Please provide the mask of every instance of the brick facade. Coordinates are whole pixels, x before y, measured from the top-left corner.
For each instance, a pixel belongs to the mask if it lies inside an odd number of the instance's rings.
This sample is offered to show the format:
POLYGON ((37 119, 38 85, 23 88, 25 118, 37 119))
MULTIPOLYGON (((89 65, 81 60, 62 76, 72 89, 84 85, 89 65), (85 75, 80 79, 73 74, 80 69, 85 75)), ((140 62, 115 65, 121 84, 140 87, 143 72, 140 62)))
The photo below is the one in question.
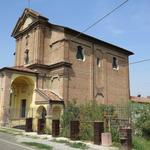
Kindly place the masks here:
MULTIPOLYGON (((38 13, 30 9, 25 9, 22 16, 21 16, 16 25, 12 34, 12 35, 16 40, 15 66, 24 68, 23 70, 14 68, 2 68, 0 71, 0 82, 1 86, 9 88, 8 86, 9 84, 11 90, 11 84, 13 81, 12 75, 16 73, 20 73, 20 75, 32 74, 36 79, 34 79, 35 89, 44 89, 49 90, 53 92, 57 95, 65 102, 68 100, 76 99, 78 103, 86 103, 84 102, 95 100, 99 103, 107 104, 114 103, 122 103, 122 101, 127 102, 129 99, 130 92, 129 87, 129 72, 128 57, 134 53, 106 42, 100 40, 85 34, 82 34, 77 38, 74 37, 80 33, 80 32, 74 30, 69 28, 56 25, 49 23, 47 18, 42 16, 38 13), (82 55, 80 49, 80 55, 84 56, 83 60, 77 59, 77 53, 79 46, 82 50, 82 55), (5 73, 8 69, 10 73, 9 80, 6 80, 10 83, 5 83, 7 76, 5 73), (117 60, 114 65, 118 65, 117 68, 113 69, 112 65, 115 59, 117 60)), ((5 94, 0 91, 0 98, 1 106, 3 105, 5 97, 9 97, 10 91, 5 90, 5 94)), ((33 98, 37 98, 36 93, 35 92, 33 98)))
MULTIPOLYGON (((27 19, 24 14, 23 17, 22 21, 27 25, 21 24, 23 26, 27 26, 29 30, 23 31, 20 35, 14 32, 13 35, 16 39, 16 66, 24 65, 24 53, 27 48, 29 51, 29 62, 26 66, 32 69, 30 65, 35 64, 40 64, 45 65, 45 67, 33 68, 36 70, 37 68, 40 73, 39 76, 38 84, 40 88, 45 89, 50 89, 60 96, 64 101, 69 100, 76 99, 80 103, 91 100, 95 100, 100 103, 118 103, 121 101, 125 101, 129 100, 129 77, 128 60, 128 56, 133 53, 118 47, 91 37, 84 34, 77 38, 73 38, 77 33, 77 31, 48 23, 47 17, 45 18, 39 23, 33 24, 30 20, 31 26, 27 24, 27 19), (85 61, 77 60, 76 55, 78 46, 80 46, 84 49, 85 61), (57 68, 49 69, 48 66, 59 63, 61 62, 66 62, 71 64, 71 67, 66 67, 62 66, 57 68), (113 57, 116 57, 118 60, 119 66, 118 70, 113 69, 112 66, 113 57), (97 65, 97 59, 100 59, 100 66, 97 65)), ((31 10, 26 9, 24 13, 30 14, 35 15, 31 10)), ((21 25, 16 31, 22 29, 21 25)), ((34 16, 32 21, 36 20, 34 16)))

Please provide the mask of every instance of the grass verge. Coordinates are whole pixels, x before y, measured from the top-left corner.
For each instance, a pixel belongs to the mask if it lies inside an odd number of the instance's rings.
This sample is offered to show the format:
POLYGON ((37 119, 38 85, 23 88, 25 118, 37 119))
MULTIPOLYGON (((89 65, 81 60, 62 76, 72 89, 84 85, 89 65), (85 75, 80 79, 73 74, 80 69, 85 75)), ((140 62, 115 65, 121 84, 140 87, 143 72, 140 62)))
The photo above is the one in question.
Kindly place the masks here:
POLYGON ((10 129, 6 129, 0 128, 0 132, 1 132, 14 135, 22 135, 22 132, 18 131, 14 131, 10 129))
POLYGON ((21 142, 24 144, 30 146, 35 147, 41 150, 52 150, 54 148, 52 146, 48 146, 48 145, 34 142, 21 142))
POLYGON ((146 139, 142 137, 135 136, 134 138, 133 136, 133 146, 134 150, 150 150, 150 140, 146 139))
POLYGON ((74 142, 76 143, 68 143, 66 144, 70 146, 70 147, 84 149, 88 149, 88 146, 85 144, 78 142, 74 142))
MULTIPOLYGON (((23 131, 18 131, 14 129, 9 128, 5 129, 7 128, 0 128, 0 132, 5 133, 12 135, 18 136, 19 135, 32 138, 34 139, 38 139, 38 137, 29 135, 27 134, 23 134, 23 131)), ((45 137, 44 139, 46 139, 45 137)))
POLYGON ((62 143, 63 143, 73 148, 87 149, 88 149, 88 146, 86 144, 79 142, 71 142, 64 140, 53 140, 53 142, 62 143))

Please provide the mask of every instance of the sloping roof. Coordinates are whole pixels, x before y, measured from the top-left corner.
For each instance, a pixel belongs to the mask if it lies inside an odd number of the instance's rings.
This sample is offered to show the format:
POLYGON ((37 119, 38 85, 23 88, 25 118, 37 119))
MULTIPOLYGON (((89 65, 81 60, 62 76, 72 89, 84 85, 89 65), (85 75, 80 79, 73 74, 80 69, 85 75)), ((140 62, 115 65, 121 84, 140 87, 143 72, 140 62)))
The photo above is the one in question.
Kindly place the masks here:
MULTIPOLYGON (((25 17, 29 14, 38 19, 41 21, 41 19, 45 21, 46 21, 47 25, 51 27, 55 27, 55 28, 64 30, 65 33, 69 33, 74 35, 75 37, 80 34, 80 37, 84 38, 88 38, 88 40, 93 40, 104 45, 109 46, 116 48, 117 51, 130 55, 133 55, 134 53, 128 50, 117 46, 107 42, 101 40, 91 36, 84 33, 82 33, 79 31, 72 29, 68 27, 63 26, 54 24, 48 22, 49 19, 43 16, 39 13, 30 9, 26 8, 23 13, 21 17, 19 19, 13 31, 12 36, 14 37, 19 34, 16 34, 18 29, 20 25, 23 21, 25 17)), ((35 22, 36 24, 36 21, 32 23, 27 29, 29 29, 35 22)))
POLYGON ((53 92, 49 90, 40 90, 48 97, 49 97, 50 100, 55 101, 62 101, 62 99, 57 95, 53 92))
POLYGON ((53 101, 63 102, 63 101, 58 95, 51 91, 46 89, 36 89, 37 92, 42 95, 48 100, 53 101))
POLYGON ((134 96, 132 96, 130 97, 132 102, 143 103, 150 103, 150 98, 140 97, 134 96))
POLYGON ((34 15, 35 16, 47 19, 48 21, 48 18, 47 18, 39 13, 39 12, 33 10, 28 8, 25 8, 24 12, 26 13, 30 13, 34 15))
MULTIPOLYGON (((62 27, 64 28, 66 32, 72 33, 76 34, 74 35, 75 37, 80 34, 79 38, 80 37, 82 37, 90 39, 96 41, 98 43, 100 43, 104 45, 111 46, 117 49, 119 49, 117 50, 123 53, 125 53, 129 55, 134 55, 134 53, 126 49, 115 45, 108 42, 104 41, 92 36, 81 32, 70 28, 68 27, 62 27)), ((55 26, 57 26, 56 24, 55 26)))

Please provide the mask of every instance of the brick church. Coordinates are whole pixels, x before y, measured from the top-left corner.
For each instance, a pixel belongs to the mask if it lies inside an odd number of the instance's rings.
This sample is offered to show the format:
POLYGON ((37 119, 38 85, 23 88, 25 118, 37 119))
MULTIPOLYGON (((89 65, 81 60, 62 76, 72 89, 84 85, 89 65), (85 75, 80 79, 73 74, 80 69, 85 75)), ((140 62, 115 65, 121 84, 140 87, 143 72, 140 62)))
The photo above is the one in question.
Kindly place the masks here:
POLYGON ((63 111, 66 101, 75 99, 79 103, 85 103, 91 101, 96 101, 97 103, 108 104, 116 104, 128 101, 130 96, 129 81, 129 64, 128 57, 134 53, 127 50, 93 37, 69 28, 49 23, 47 18, 30 9, 25 9, 22 15, 19 19, 12 33, 12 37, 16 38, 15 65, 12 67, 5 67, 0 70, 0 125, 6 125, 17 126, 18 122, 24 124, 26 118, 33 118, 33 130, 37 131, 37 122, 38 118, 46 118, 45 126, 49 126, 52 119, 59 119, 63 111), (78 38, 74 37, 80 34, 78 38))

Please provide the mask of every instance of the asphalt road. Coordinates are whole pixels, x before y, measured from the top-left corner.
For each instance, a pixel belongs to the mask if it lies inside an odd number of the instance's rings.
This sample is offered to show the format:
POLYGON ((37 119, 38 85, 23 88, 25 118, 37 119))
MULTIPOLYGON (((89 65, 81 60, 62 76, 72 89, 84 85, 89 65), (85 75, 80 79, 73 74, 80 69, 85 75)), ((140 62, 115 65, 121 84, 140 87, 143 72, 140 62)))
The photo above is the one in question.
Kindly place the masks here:
POLYGON ((0 150, 35 150, 35 149, 30 148, 26 146, 22 145, 21 144, 16 142, 15 136, 5 133, 1 133, 0 131, 0 150))

